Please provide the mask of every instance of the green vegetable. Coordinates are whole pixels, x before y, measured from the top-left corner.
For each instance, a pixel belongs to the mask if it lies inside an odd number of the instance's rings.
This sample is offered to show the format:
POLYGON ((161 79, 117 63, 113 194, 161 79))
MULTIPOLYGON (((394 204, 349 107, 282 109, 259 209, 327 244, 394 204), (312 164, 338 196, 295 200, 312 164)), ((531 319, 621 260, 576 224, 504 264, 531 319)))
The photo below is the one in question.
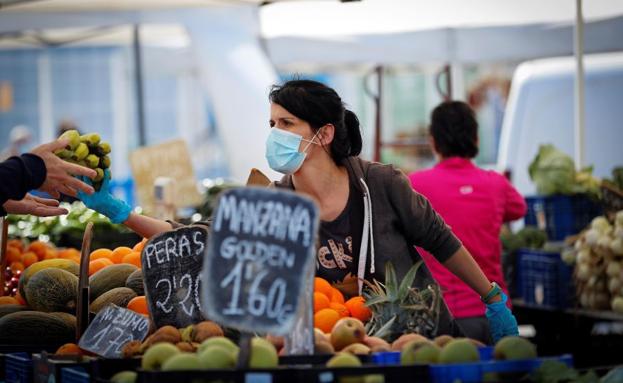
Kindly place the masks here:
POLYGON ((521 248, 542 249, 548 240, 546 232, 535 227, 527 226, 518 231, 515 235, 509 231, 502 231, 500 238, 504 250, 511 253, 521 248))
POLYGON ((531 178, 536 185, 537 191, 541 195, 564 194, 574 194, 575 170, 573 159, 564 153, 558 150, 552 145, 540 145, 538 154, 530 165, 528 170, 531 178))

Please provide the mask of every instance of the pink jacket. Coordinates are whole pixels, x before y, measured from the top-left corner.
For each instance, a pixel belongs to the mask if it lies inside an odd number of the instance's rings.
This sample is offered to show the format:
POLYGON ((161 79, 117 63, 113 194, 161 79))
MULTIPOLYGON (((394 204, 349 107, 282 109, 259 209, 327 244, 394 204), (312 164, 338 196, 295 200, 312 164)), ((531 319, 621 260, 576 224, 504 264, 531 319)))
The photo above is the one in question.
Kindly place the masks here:
MULTIPOLYGON (((471 254, 489 279, 498 283, 508 295, 501 265, 501 244, 499 238, 502 223, 522 218, 526 212, 526 204, 523 198, 505 177, 495 172, 482 170, 473 164, 469 159, 454 157, 442 161, 431 169, 411 174, 409 178, 414 189, 428 198, 434 208, 444 219, 471 254)), ((485 307, 481 302, 479 296, 429 254, 418 248, 431 272, 442 288, 446 302, 455 317, 461 318, 485 315, 485 307)))

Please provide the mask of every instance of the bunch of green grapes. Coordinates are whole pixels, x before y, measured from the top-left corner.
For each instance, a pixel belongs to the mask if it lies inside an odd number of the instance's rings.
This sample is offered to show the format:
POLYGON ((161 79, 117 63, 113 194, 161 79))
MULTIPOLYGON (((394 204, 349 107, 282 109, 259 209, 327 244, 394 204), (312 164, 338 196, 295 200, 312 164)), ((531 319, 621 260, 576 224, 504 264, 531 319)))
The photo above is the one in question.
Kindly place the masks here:
POLYGON ((96 191, 100 189, 104 176, 104 170, 110 168, 111 161, 108 155, 111 151, 111 147, 109 143, 101 141, 100 134, 92 133, 80 135, 77 130, 68 130, 61 135, 59 139, 69 139, 69 144, 63 149, 58 150, 54 153, 64 160, 84 166, 93 169, 97 172, 97 176, 93 180, 93 185, 96 191))

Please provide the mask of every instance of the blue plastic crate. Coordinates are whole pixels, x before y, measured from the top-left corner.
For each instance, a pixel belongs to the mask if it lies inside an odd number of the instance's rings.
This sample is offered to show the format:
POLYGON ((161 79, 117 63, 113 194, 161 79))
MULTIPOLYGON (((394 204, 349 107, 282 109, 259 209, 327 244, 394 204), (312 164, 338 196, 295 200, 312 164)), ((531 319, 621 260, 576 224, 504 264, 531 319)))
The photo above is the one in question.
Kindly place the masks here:
POLYGON ((527 211, 524 221, 527 226, 535 226, 546 231, 550 241, 563 241, 567 236, 576 234, 581 231, 590 223, 593 218, 602 214, 603 210, 600 204, 583 195, 576 195, 570 196, 562 195, 546 196, 542 196, 526 197, 527 211))
POLYGON ((61 383, 90 383, 91 379, 89 373, 84 368, 80 367, 74 367, 70 368, 65 368, 61 370, 61 383))
MULTIPOLYGON (((372 363, 379 365, 399 365, 401 352, 381 352, 379 353, 375 353, 371 355, 372 363)), ((485 361, 492 360, 494 347, 486 346, 488 347, 479 347, 478 349, 480 356, 481 361, 485 361)))
POLYGON ((531 249, 519 249, 517 256, 517 288, 522 299, 527 303, 542 306, 564 309, 572 305, 574 293, 572 277, 573 269, 562 261, 560 254, 555 252, 549 252, 531 249))
POLYGON ((24 352, 17 353, 11 353, 6 355, 5 362, 5 383, 30 383, 33 378, 33 367, 32 360, 29 354, 24 352))
POLYGON ((490 373, 530 373, 534 371, 546 360, 553 360, 563 362, 569 366, 573 366, 573 359, 571 355, 564 355, 559 357, 541 358, 527 360, 511 361, 485 361, 473 363, 456 364, 448 365, 431 365, 429 368, 430 378, 432 383, 452 383, 458 380, 464 383, 478 383, 482 382, 485 374, 490 373))

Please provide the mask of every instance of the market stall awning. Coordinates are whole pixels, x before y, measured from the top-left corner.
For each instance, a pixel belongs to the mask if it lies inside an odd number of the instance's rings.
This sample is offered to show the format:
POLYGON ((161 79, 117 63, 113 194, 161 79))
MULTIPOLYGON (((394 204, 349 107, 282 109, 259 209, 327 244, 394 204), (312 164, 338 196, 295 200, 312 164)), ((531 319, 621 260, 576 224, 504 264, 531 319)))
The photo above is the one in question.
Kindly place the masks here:
MULTIPOLYGON (((358 64, 395 64, 437 61, 448 62, 516 61, 535 58, 573 54, 573 27, 575 19, 575 2, 568 0, 499 2, 494 0, 476 0, 467 2, 458 0, 445 0, 433 1, 368 0, 354 3, 318 2, 309 1, 273 4, 261 8, 260 13, 262 33, 272 59, 278 66, 301 63, 323 65, 358 64)), ((585 48, 587 53, 603 52, 623 50, 623 40, 614 36, 623 36, 623 1, 594 0, 584 3, 585 31, 585 48)))

